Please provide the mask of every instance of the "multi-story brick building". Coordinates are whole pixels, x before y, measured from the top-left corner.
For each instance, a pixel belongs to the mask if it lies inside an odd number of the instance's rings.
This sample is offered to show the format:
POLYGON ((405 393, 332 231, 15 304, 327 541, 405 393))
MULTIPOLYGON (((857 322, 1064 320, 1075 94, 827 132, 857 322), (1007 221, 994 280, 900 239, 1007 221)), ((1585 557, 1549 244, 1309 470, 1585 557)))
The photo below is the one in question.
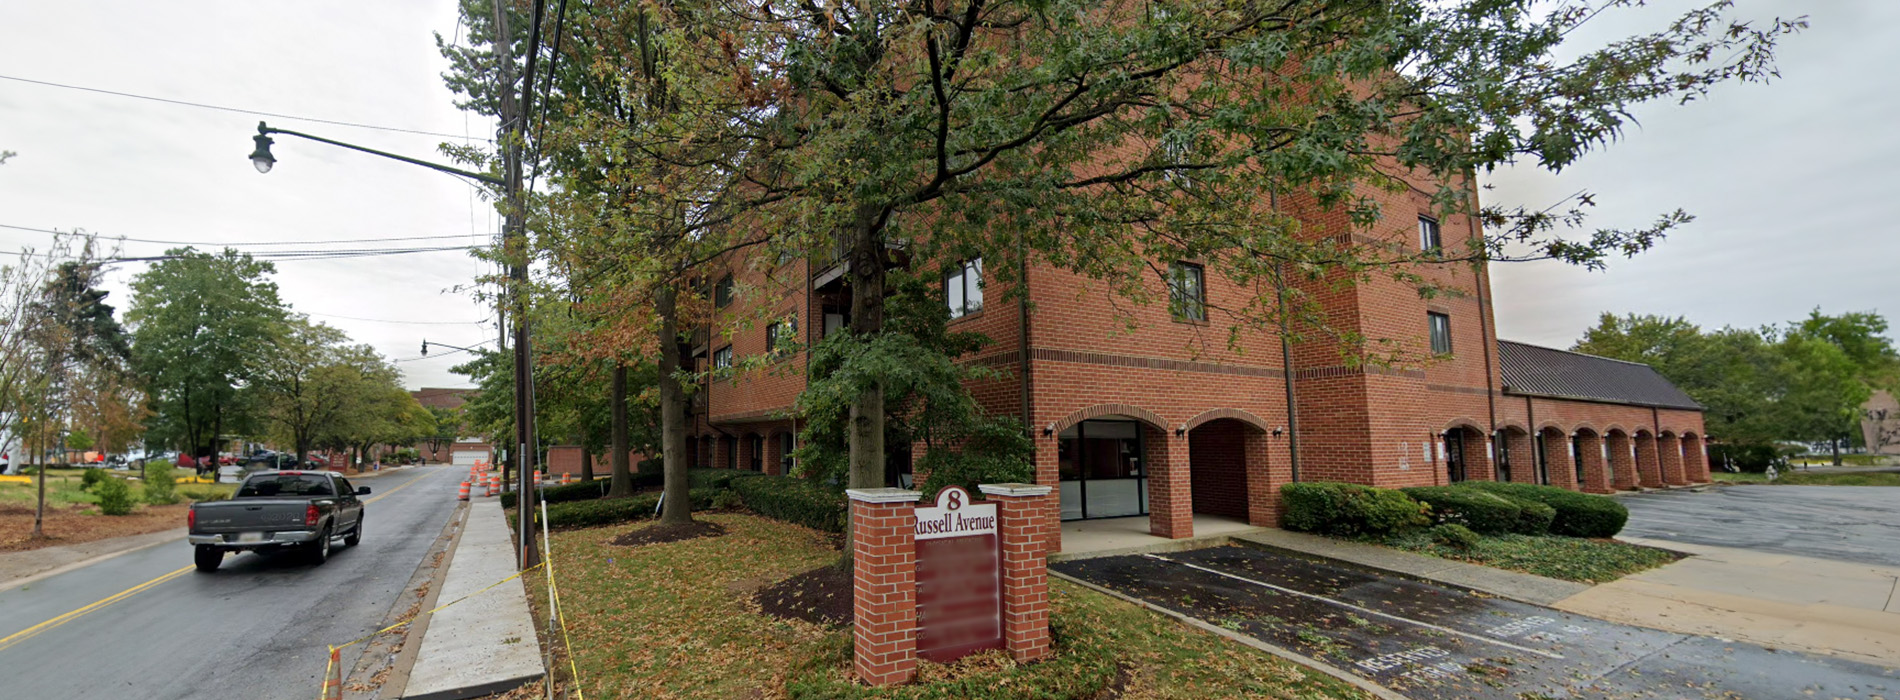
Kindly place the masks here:
MULTIPOLYGON (((1595 491, 1707 481, 1701 407, 1646 366, 1498 340, 1487 273, 1481 262, 1423 264, 1414 272, 1456 293, 1423 297, 1414 285, 1384 279, 1340 285, 1325 279, 1307 290, 1334 327, 1390 342, 1431 360, 1413 365, 1348 362, 1332 342, 1287 342, 1279 332, 1248 331, 1230 345, 1227 325, 1209 311, 1243 307, 1256 293, 1193 261, 1158 261, 1178 282, 1150 279, 1155 294, 1170 304, 1132 305, 1096 280, 1054 267, 1033 266, 1022 272, 1026 292, 1014 295, 987 281, 981 259, 911 262, 939 268, 951 329, 984 333, 996 342, 964 361, 1007 370, 1010 376, 971 387, 987 411, 1020 417, 1034 436, 1036 481, 1057 487, 1048 517, 1064 520, 1147 516, 1151 533, 1165 537, 1191 537, 1196 515, 1277 525, 1280 486, 1298 480, 1346 481, 1389 487, 1441 484, 1467 479, 1537 482, 1595 491)), ((719 314, 765 320, 736 326, 718 320, 703 332, 693 355, 702 367, 728 367, 747 357, 770 355, 769 368, 703 384, 693 399, 693 459, 700 466, 782 472, 790 468, 797 427, 790 410, 803 384, 804 354, 772 350, 781 336, 807 345, 846 323, 845 262, 792 260, 773 266, 735 263, 713 286, 719 314)), ((1331 215, 1310 216, 1309 233, 1412 252, 1460 247, 1446 231, 1477 232, 1464 215, 1436 218, 1423 195, 1385 195, 1386 225, 1353 233, 1331 215)), ((909 485, 906 447, 893 445, 891 481, 909 485)))
MULTIPOLYGON (((425 463, 439 463, 472 464, 478 460, 486 461, 492 459, 492 447, 481 437, 458 435, 452 439, 434 438, 422 440, 412 445, 425 463)), ((469 389, 424 387, 410 393, 424 408, 458 410, 479 390, 469 389)))

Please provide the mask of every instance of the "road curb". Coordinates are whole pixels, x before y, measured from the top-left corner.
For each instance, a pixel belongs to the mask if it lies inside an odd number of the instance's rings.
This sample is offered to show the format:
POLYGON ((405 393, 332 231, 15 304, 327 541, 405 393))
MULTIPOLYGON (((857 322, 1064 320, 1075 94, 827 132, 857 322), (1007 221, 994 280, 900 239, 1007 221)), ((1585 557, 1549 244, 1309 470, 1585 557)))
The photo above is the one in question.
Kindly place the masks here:
POLYGON ((1322 661, 1198 619, 1051 569, 1047 575, 1167 616, 1193 627, 1242 644, 1314 670, 1349 684, 1382 700, 1408 700, 1406 697, 1362 677, 1322 661))
MULTIPOLYGON (((466 505, 458 503, 436 540, 403 590, 407 594, 423 582, 424 570, 430 567, 429 561, 439 550, 443 556, 428 576, 429 590, 416 604, 418 611, 429 611, 435 606, 439 596, 441 582, 460 536, 462 522, 466 515, 466 505)), ((387 674, 376 690, 378 698, 399 698, 408 676, 422 632, 428 624, 428 615, 419 612, 416 621, 404 628, 399 639, 400 649, 387 657, 381 670, 387 674)), ((390 647, 387 641, 380 636, 373 640, 346 677, 346 684, 350 681, 365 683, 379 671, 371 652, 390 647)), ((402 595, 381 624, 385 627, 400 622, 402 595)))

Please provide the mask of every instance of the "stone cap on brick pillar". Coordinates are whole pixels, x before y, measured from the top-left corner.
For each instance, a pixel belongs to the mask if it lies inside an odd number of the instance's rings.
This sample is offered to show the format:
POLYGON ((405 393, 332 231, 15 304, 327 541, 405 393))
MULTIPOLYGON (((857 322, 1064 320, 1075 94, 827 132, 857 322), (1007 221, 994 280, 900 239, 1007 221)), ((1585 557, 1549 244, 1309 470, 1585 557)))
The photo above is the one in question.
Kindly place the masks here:
POLYGON ((1001 484, 979 484, 979 490, 983 493, 989 495, 1020 497, 1045 495, 1051 492, 1052 486, 1018 483, 1003 483, 1001 484))
POLYGON ((869 503, 913 503, 918 501, 922 495, 920 491, 897 488, 874 488, 870 489, 849 489, 845 492, 851 500, 869 503))

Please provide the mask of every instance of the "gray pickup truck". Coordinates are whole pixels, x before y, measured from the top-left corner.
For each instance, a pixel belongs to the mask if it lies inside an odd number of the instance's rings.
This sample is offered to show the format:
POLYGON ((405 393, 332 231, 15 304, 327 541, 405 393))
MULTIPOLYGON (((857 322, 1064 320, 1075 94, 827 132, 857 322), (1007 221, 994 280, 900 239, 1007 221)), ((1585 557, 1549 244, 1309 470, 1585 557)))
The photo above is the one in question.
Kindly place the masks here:
POLYGON ((194 546, 196 567, 205 573, 218 569, 226 552, 297 550, 319 565, 329 557, 332 539, 341 536, 348 547, 359 543, 363 532, 363 502, 357 497, 371 493, 369 487, 353 487, 341 474, 325 471, 285 471, 257 471, 245 478, 229 501, 193 503, 188 514, 188 542, 194 546))

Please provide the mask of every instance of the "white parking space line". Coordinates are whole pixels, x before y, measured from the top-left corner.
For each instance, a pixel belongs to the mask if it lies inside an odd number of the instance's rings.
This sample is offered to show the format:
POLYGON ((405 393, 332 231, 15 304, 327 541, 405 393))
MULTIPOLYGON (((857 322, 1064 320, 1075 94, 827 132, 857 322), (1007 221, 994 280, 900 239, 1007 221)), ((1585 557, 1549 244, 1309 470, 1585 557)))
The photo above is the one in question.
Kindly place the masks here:
POLYGON ((1272 584, 1214 569, 1150 554, 1142 554, 1148 558, 1190 568, 1292 595, 1320 601, 1375 616, 1526 653, 1537 655, 1552 659, 1564 659, 1562 655, 1547 651, 1517 645, 1478 635, 1425 622, 1366 608, 1355 604, 1272 584))

